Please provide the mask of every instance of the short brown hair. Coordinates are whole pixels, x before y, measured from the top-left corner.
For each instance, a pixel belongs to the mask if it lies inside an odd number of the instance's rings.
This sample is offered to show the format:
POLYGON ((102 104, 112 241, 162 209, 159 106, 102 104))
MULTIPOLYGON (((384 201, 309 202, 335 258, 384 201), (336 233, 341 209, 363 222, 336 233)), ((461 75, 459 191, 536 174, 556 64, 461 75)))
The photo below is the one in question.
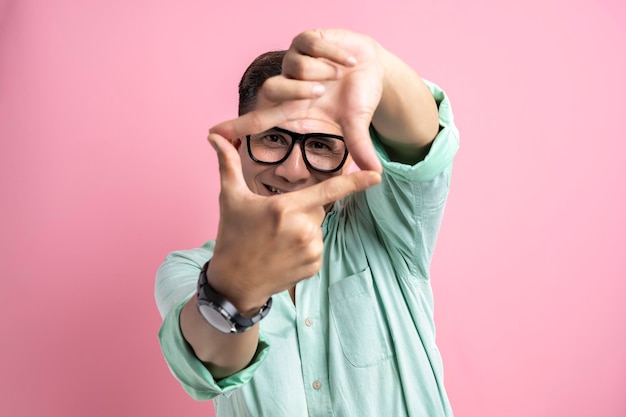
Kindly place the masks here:
POLYGON ((257 57, 249 66, 244 73, 239 84, 239 101, 238 112, 239 116, 251 111, 256 105, 258 92, 262 85, 268 78, 278 75, 282 72, 282 61, 286 51, 284 50, 266 52, 257 57))

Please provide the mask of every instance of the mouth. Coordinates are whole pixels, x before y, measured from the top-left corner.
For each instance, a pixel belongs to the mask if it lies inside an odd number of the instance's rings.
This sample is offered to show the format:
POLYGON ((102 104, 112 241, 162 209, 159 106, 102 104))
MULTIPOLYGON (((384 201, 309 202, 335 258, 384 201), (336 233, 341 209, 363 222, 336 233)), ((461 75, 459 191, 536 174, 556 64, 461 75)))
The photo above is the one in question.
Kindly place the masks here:
POLYGON ((273 195, 279 195, 284 193, 284 191, 280 190, 275 187, 265 184, 263 184, 268 191, 273 195))

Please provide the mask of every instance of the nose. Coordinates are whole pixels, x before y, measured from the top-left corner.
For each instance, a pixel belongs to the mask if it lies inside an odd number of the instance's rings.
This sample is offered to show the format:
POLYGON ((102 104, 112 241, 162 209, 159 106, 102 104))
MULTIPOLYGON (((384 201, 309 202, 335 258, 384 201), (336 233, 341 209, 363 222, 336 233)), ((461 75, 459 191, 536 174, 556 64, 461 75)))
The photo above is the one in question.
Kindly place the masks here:
POLYGON ((286 160, 275 168, 275 174, 284 178, 288 181, 294 183, 308 179, 311 174, 305 162, 302 154, 301 147, 296 145, 286 160))

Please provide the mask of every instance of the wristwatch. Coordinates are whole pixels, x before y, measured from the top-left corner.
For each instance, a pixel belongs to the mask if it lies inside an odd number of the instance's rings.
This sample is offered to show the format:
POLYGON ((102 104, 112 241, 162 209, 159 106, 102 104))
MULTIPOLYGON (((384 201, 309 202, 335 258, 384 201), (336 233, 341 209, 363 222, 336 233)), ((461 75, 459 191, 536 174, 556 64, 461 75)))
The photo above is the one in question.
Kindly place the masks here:
POLYGON ((250 318, 246 318, 240 314, 236 307, 215 291, 208 282, 206 274, 210 261, 206 261, 200 273, 198 282, 197 301, 196 305, 199 312, 208 323, 216 329, 224 333, 237 334, 245 332, 252 327, 262 319, 269 313, 272 303, 272 297, 270 297, 255 316, 250 318))

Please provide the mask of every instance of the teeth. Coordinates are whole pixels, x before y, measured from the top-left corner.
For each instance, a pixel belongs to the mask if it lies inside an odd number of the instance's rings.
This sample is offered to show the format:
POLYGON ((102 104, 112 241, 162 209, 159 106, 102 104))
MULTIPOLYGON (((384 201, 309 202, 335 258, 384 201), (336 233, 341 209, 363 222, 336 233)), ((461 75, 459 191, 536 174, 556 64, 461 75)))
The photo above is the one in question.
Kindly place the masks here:
POLYGON ((269 187, 270 191, 275 194, 282 194, 282 191, 281 191, 274 187, 270 186, 269 187))

